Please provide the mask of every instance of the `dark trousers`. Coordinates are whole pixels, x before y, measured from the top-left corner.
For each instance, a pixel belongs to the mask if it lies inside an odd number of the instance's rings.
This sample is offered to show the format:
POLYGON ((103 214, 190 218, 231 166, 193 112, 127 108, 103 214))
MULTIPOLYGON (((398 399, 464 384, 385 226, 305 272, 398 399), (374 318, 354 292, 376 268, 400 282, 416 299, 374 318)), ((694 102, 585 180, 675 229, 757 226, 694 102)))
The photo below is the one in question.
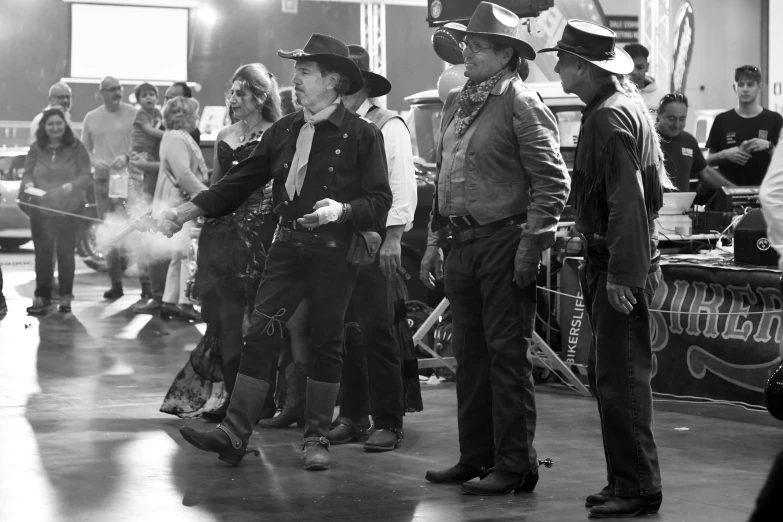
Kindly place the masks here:
POLYGON ((765 522, 779 519, 783 510, 783 450, 776 456, 766 481, 756 500, 756 506, 748 522, 765 522))
MULTIPOLYGON (((107 215, 112 214, 118 214, 124 217, 126 216, 126 211, 122 200, 114 199, 109 198, 109 181, 96 179, 94 182, 94 192, 97 212, 100 219, 105 220, 107 215)), ((107 268, 112 285, 121 285, 123 273, 122 262, 122 253, 120 248, 111 246, 106 255, 107 268)))
POLYGON ((54 271, 55 253, 58 265, 59 287, 60 295, 72 295, 75 269, 75 254, 76 240, 75 225, 71 218, 57 214, 48 214, 35 209, 30 214, 31 226, 31 232, 35 250, 35 260, 36 282, 35 296, 47 299, 51 298, 54 271))
POLYGON ((648 306, 662 278, 660 269, 648 275, 645 289, 633 290, 637 303, 629 315, 616 311, 609 303, 606 290, 607 272, 594 266, 588 253, 587 264, 580 269, 580 279, 585 305, 593 332, 593 337, 588 358, 588 378, 590 387, 597 401, 601 423, 608 481, 618 497, 643 497, 662 491, 657 449, 652 430, 653 406, 651 385, 652 367, 652 355, 648 306))
POLYGON ((146 269, 149 279, 151 297, 155 298, 162 301, 165 289, 165 285, 167 276, 168 268, 170 264, 170 259, 165 259, 161 260, 155 259, 148 263, 146 269))
POLYGON ((293 243, 276 241, 270 248, 257 294, 250 326, 246 335, 240 364, 239 373, 257 379, 264 379, 277 364, 277 348, 282 329, 303 299, 308 299, 310 308, 309 325, 311 347, 313 355, 309 377, 313 380, 326 383, 339 383, 342 367, 343 324, 345 314, 356 279, 357 267, 346 262, 347 248, 332 248, 320 246, 303 246, 293 243))
POLYGON ((401 365, 401 352, 392 334, 392 315, 389 280, 380 272, 379 258, 373 264, 359 267, 357 279, 346 316, 346 334, 340 397, 340 415, 356 421, 371 413, 375 427, 379 429, 402 428, 404 410, 401 365), (358 335, 350 330, 358 325, 358 335))
POLYGON ((458 423, 460 448, 460 463, 475 467, 493 467, 498 470, 521 473, 534 471, 537 467, 537 455, 533 446, 536 418, 532 364, 528 356, 529 343, 533 333, 536 307, 536 289, 534 284, 522 289, 513 283, 514 260, 520 236, 519 227, 508 227, 495 232, 491 237, 478 239, 452 248, 445 263, 445 289, 453 319, 453 350, 458 365, 457 372, 458 423))
POLYGON ((238 284, 219 286, 204 293, 202 297, 202 315, 205 321, 217 328, 217 340, 222 362, 222 370, 226 390, 231 394, 235 383, 243 347, 243 335, 242 326, 247 303, 244 285, 238 284))

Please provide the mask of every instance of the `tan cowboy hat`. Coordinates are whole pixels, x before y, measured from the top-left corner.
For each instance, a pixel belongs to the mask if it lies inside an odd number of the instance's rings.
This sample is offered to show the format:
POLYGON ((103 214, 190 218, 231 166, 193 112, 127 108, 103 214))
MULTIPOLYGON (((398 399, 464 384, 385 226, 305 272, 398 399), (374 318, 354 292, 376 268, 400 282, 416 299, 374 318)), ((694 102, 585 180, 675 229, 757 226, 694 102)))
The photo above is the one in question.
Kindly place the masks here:
POLYGON ((562 51, 579 57, 594 64, 598 67, 614 74, 630 74, 634 68, 633 60, 626 51, 616 46, 616 33, 609 28, 590 22, 575 19, 568 21, 560 41, 554 47, 542 49, 538 53, 562 51))
POLYGON ((364 86, 369 87, 368 97, 373 98, 383 96, 387 94, 391 91, 392 87, 391 83, 383 76, 379 74, 371 72, 369 65, 370 60, 368 51, 360 45, 348 45, 349 56, 354 62, 360 70, 364 80, 364 86))
POLYGON ((313 33, 304 48, 288 52, 278 49, 278 55, 283 58, 292 60, 313 61, 325 64, 329 68, 346 76, 350 81, 350 86, 346 94, 353 94, 359 91, 364 85, 362 74, 356 64, 349 57, 348 46, 336 38, 324 34, 313 33))
POLYGON ((520 57, 530 60, 535 60, 536 53, 532 46, 520 38, 519 17, 509 10, 496 4, 488 2, 481 2, 474 12, 466 28, 460 24, 454 23, 447 23, 443 27, 463 36, 472 35, 483 37, 504 47, 509 47, 517 51, 520 57))

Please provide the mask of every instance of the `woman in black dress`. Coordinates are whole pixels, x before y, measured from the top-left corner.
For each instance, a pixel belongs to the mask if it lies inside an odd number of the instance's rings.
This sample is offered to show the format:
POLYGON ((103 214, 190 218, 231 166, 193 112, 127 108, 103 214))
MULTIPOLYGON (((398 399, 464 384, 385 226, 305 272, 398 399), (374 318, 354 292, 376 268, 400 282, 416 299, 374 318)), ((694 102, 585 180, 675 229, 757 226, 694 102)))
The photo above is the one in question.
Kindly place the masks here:
MULTIPOLYGON (((247 314, 251 312, 266 257, 277 226, 277 217, 272 208, 271 197, 265 198, 263 189, 258 189, 233 215, 207 219, 200 233, 195 288, 202 301, 202 318, 207 324, 207 330, 198 352, 178 375, 161 407, 161 411, 182 416, 200 415, 210 420, 222 420, 228 401, 215 411, 204 411, 213 404, 206 404, 211 394, 211 381, 220 380, 220 376, 206 374, 220 372, 228 395, 232 391, 239 365, 243 342, 243 323, 247 314)), ((242 66, 235 73, 226 99, 229 116, 233 123, 220 131, 217 135, 211 182, 215 183, 230 173, 231 167, 251 155, 264 131, 281 117, 281 105, 277 82, 263 64, 255 63, 242 66)), ((268 405, 261 418, 274 416, 274 402, 267 401, 268 405)))

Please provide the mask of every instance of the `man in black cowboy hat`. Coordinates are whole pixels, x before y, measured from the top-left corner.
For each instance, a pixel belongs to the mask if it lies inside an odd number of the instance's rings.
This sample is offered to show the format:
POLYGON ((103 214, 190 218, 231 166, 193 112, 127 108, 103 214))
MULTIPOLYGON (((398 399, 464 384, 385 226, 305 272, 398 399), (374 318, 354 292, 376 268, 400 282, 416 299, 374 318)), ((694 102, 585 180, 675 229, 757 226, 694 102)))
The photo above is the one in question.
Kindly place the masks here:
POLYGON ((443 273, 444 226, 451 228, 452 244, 445 270, 445 289, 454 322, 453 347, 458 366, 457 385, 460 463, 443 471, 427 471, 426 478, 435 483, 463 483, 462 492, 485 495, 500 495, 515 491, 533 491, 538 480, 538 463, 533 445, 536 418, 532 365, 528 357, 536 310, 536 285, 541 253, 555 242, 555 227, 569 194, 569 176, 560 152, 557 121, 535 92, 524 84, 518 74, 520 60, 535 58, 535 51, 518 36, 519 18, 508 9, 483 1, 476 9, 466 29, 454 28, 465 37, 461 44, 468 81, 462 89, 450 92, 445 103, 437 154, 437 177, 427 249, 423 257, 420 276, 424 283, 433 288, 432 271, 438 279, 443 273), (480 482, 465 482, 481 475, 480 482))
POLYGON ((369 53, 360 45, 349 45, 349 54, 362 72, 364 87, 354 94, 344 97, 345 105, 358 115, 374 123, 383 133, 392 197, 392 204, 385 225, 385 235, 377 263, 360 267, 355 287, 346 317, 346 339, 340 402, 340 416, 327 438, 335 445, 359 440, 369 426, 369 415, 372 410, 374 430, 364 444, 364 450, 374 452, 392 450, 400 446, 403 435, 402 427, 404 411, 401 365, 401 352, 392 334, 392 322, 388 279, 392 279, 401 265, 401 239, 403 232, 411 228, 417 203, 417 188, 410 134, 403 120, 395 113, 374 105, 369 99, 387 95, 393 87, 386 78, 369 70, 369 53))
POLYGON ((588 362, 589 383, 598 403, 607 467, 608 484, 600 493, 588 496, 586 502, 592 518, 632 516, 656 513, 661 505, 661 482, 657 451, 652 431, 653 409, 651 385, 652 357, 648 306, 661 280, 654 220, 662 204, 663 188, 671 188, 653 120, 638 90, 627 76, 633 69, 633 61, 625 51, 615 47, 615 33, 600 25, 571 19, 557 45, 539 52, 559 52, 555 70, 560 76, 564 91, 576 94, 585 103, 572 180, 576 224, 586 243, 585 265, 580 269, 581 287, 593 330, 593 337, 588 362))
POLYGON ((310 330, 313 359, 306 391, 305 428, 302 451, 305 470, 322 470, 330 467, 328 432, 340 382, 344 315, 355 283, 358 268, 346 260, 354 232, 382 229, 391 201, 382 136, 378 128, 347 110, 340 96, 357 92, 364 86, 360 70, 348 56, 348 46, 332 37, 314 33, 303 50, 277 53, 296 62, 293 82, 299 104, 304 108, 277 121, 263 135, 252 156, 231 169, 219 182, 178 208, 162 213, 158 229, 169 235, 186 221, 200 215, 221 216, 234 211, 248 196, 274 178, 273 197, 280 219, 279 230, 268 256, 243 349, 239 371, 225 419, 215 430, 203 433, 184 426, 180 431, 186 440, 201 450, 218 453, 220 459, 236 465, 251 451, 246 447, 270 384, 262 380, 274 362, 271 347, 303 298, 310 302, 310 330))

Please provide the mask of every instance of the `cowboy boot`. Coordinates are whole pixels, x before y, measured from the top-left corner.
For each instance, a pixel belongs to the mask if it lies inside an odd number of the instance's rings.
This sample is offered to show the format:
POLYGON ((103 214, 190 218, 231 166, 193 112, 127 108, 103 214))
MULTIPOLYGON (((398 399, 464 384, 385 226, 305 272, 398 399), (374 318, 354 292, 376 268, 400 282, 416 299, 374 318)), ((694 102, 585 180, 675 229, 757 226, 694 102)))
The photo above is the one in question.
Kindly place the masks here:
POLYGON ((312 380, 308 378, 306 390, 305 419, 305 429, 302 447, 302 453, 304 469, 312 471, 325 470, 330 469, 330 462, 329 449, 330 443, 327 437, 334 410, 336 400, 339 390, 339 383, 326 383, 312 380))
POLYGON ((200 432, 188 427, 180 427, 180 432, 187 442, 204 451, 218 453, 219 459, 237 467, 246 454, 253 453, 257 456, 261 454, 257 448, 248 449, 247 445, 253 430, 254 424, 260 413, 269 385, 265 381, 238 374, 225 419, 216 428, 207 432, 200 432))
POLYGON ((285 396, 285 404, 280 414, 273 418, 261 420, 258 425, 263 428, 288 428, 295 422, 298 429, 304 427, 305 395, 305 391, 307 384, 308 365, 299 362, 295 362, 287 366, 285 372, 286 389, 285 396))

